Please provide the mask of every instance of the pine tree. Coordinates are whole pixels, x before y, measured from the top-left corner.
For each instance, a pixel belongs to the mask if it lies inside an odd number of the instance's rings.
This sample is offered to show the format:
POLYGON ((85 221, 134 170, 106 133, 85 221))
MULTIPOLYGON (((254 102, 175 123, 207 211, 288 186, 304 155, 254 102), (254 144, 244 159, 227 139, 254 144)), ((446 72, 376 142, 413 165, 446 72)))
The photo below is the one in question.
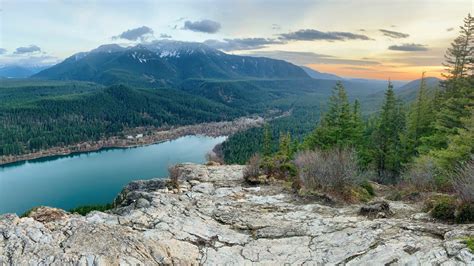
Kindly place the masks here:
POLYGON ((352 130, 353 144, 355 145, 359 145, 361 144, 365 128, 361 113, 361 109, 359 101, 356 99, 354 102, 352 116, 352 126, 351 124, 352 130))
POLYGON ((423 149, 425 152, 429 152, 432 156, 436 157, 443 153, 441 151, 448 148, 450 139, 459 134, 459 130, 465 128, 463 121, 470 116, 470 112, 469 108, 474 105, 474 75, 473 70, 474 44, 474 18, 469 15, 465 20, 464 26, 461 27, 461 35, 452 43, 452 47, 448 49, 446 56, 446 65, 448 68, 447 80, 442 83, 444 90, 438 100, 437 106, 439 110, 436 114, 436 118, 433 124, 433 134, 422 139, 423 149))
POLYGON ((310 149, 318 148, 327 149, 334 147, 344 148, 352 145, 353 143, 354 132, 353 123, 353 115, 350 104, 349 104, 346 92, 341 82, 338 82, 334 88, 332 95, 329 100, 329 109, 322 119, 319 125, 310 136, 307 137, 304 142, 304 147, 310 149))
POLYGON ((263 155, 266 156, 270 156, 272 153, 272 134, 268 125, 265 125, 264 127, 263 140, 263 155))
POLYGON ((471 113, 470 116, 462 119, 463 124, 463 128, 459 129, 458 134, 450 136, 448 142, 448 146, 446 149, 435 152, 434 154, 440 167, 448 172, 454 171, 456 166, 460 166, 465 162, 469 160, 474 153, 474 108, 470 108, 471 113))
POLYGON ((291 141, 291 137, 290 133, 287 132, 286 134, 282 133, 280 133, 279 149, 278 153, 282 156, 287 159, 291 158, 291 146, 292 142, 291 141))
POLYGON ((416 100, 412 105, 409 111, 407 119, 407 124, 406 126, 407 130, 406 134, 403 139, 406 155, 406 156, 410 157, 418 155, 419 153, 418 149, 421 144, 421 139, 432 134, 432 124, 434 121, 434 109, 433 107, 434 99, 428 95, 424 74, 423 72, 416 100))
POLYGON ((402 163, 401 144, 401 140, 400 136, 403 131, 405 122, 401 104, 396 98, 393 90, 393 86, 390 81, 385 95, 385 99, 380 116, 378 118, 377 124, 373 134, 373 144, 374 148, 373 153, 373 158, 378 174, 382 181, 387 182, 393 182, 400 172, 402 163))
POLYGON ((460 36, 455 39, 451 45, 447 50, 445 57, 445 65, 447 68, 448 75, 444 75, 449 79, 453 79, 462 78, 473 75, 474 67, 473 69, 474 59, 473 55, 474 47, 473 45, 474 41, 474 18, 469 14, 464 20, 464 25, 460 27, 460 36))

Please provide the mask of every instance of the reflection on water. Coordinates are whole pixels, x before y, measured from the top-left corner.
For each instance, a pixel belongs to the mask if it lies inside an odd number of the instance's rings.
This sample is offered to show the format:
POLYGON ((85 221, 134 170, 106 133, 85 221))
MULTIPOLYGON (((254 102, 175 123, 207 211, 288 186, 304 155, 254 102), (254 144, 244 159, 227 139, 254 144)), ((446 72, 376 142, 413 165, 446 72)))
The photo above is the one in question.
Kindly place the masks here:
POLYGON ((142 147, 119 149, 105 149, 100 151, 61 156, 55 156, 27 161, 13 163, 0 167, 0 213, 15 212, 19 214, 35 206, 44 205, 68 209, 81 205, 90 204, 99 204, 111 202, 120 191, 124 185, 132 180, 141 179, 147 179, 166 176, 168 166, 182 162, 189 162, 202 163, 205 159, 205 154, 217 144, 225 140, 225 136, 216 138, 200 136, 187 136, 174 140, 142 147))

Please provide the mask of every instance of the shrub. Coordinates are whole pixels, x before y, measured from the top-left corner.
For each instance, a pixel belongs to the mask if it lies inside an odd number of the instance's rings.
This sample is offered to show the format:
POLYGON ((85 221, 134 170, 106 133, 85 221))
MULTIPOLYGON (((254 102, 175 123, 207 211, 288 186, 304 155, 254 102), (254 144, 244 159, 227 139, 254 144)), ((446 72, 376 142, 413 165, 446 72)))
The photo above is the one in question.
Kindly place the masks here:
POLYGON ((415 162, 409 167, 408 171, 404 173, 404 181, 410 186, 415 188, 419 191, 434 191, 437 186, 437 182, 436 182, 438 170, 434 161, 431 157, 427 156, 422 156, 417 158, 415 162))
POLYGON ((465 242, 467 246, 471 251, 472 252, 474 253, 474 237, 470 237, 466 238, 465 242))
POLYGON ((74 208, 69 210, 70 213, 77 213, 84 216, 93 211, 99 211, 103 212, 109 210, 113 208, 113 205, 109 203, 108 204, 96 205, 85 205, 74 208))
POLYGON ((459 205, 456 212, 456 222, 459 223, 470 223, 474 222, 474 204, 467 203, 463 203, 459 205))
POLYGON ((366 180, 366 179, 362 181, 360 185, 363 189, 365 189, 370 196, 375 196, 375 191, 373 187, 368 180, 366 180))
POLYGON ((425 205, 426 209, 431 210, 431 216, 434 218, 447 221, 451 221, 454 220, 455 216, 456 208, 456 203, 455 199, 449 196, 448 196, 442 195, 444 196, 438 196, 429 200, 427 204, 425 205))
POLYGON ((325 151, 318 150, 312 151, 304 151, 296 155, 295 162, 299 175, 304 187, 308 189, 319 189, 328 192, 342 194, 346 193, 357 184, 357 170, 358 172, 354 151, 336 149, 325 151))
POLYGON ((209 151, 211 152, 206 153, 205 157, 207 162, 207 164, 211 164, 212 166, 212 162, 214 162, 220 164, 224 164, 224 160, 215 152, 213 151, 209 151))
POLYGON ((399 190, 395 190, 391 192, 390 193, 386 198, 387 200, 396 201, 401 201, 402 199, 402 194, 399 190))
POLYGON ((462 202, 468 204, 474 204, 474 160, 469 160, 464 167, 460 167, 457 172, 454 176, 454 189, 456 193, 459 197, 462 202))
POLYGON ((259 177, 261 173, 260 167, 262 162, 261 158, 259 154, 254 154, 249 160, 246 166, 243 171, 243 176, 244 180, 250 183, 255 183, 255 182, 259 177))
POLYGON ((179 182, 179 178, 181 174, 181 171, 179 167, 176 165, 173 166, 169 166, 168 168, 169 176, 170 183, 172 187, 179 190, 180 189, 179 182))

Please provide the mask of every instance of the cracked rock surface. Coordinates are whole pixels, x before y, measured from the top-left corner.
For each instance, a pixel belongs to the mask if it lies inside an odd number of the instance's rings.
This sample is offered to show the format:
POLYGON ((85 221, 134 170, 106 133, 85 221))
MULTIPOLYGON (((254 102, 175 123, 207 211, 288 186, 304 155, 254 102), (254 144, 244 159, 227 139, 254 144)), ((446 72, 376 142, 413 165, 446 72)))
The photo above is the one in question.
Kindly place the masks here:
POLYGON ((389 202, 395 214, 387 219, 372 219, 358 215, 360 206, 331 207, 315 202, 304 201, 277 185, 249 186, 243 182, 242 174, 243 166, 210 166, 190 164, 183 164, 179 166, 181 186, 179 190, 170 188, 167 180, 135 181, 126 186, 116 200, 117 208, 106 213, 93 212, 84 217, 48 207, 38 208, 27 218, 21 218, 11 214, 0 216, 0 265, 150 265, 161 264, 196 265, 200 264, 211 265, 291 264, 306 265, 474 265, 474 256, 463 242, 463 238, 474 235, 474 225, 451 225, 433 222, 410 205, 397 202, 389 202))

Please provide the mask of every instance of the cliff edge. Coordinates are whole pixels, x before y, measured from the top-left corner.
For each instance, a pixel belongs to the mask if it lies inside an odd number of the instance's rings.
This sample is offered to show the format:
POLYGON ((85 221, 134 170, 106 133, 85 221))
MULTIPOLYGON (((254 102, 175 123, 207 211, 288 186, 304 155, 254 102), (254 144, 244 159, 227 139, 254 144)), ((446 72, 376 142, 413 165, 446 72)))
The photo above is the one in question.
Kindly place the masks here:
POLYGON ((0 265, 108 265, 203 264, 210 265, 223 264, 236 265, 259 264, 288 264, 407 265, 431 264, 452 265, 474 265, 474 256, 462 241, 465 237, 474 235, 474 225, 453 225, 434 222, 411 206, 400 202, 389 202, 394 215, 389 218, 372 219, 358 215, 361 206, 356 205, 333 207, 312 201, 305 201, 278 185, 250 186, 245 183, 242 176, 243 166, 210 166, 191 164, 178 165, 180 184, 180 189, 173 189, 169 180, 156 179, 133 182, 127 185, 115 200, 116 208, 106 213, 96 212, 83 216, 48 207, 38 208, 25 218, 10 214, 0 216, 0 265))

